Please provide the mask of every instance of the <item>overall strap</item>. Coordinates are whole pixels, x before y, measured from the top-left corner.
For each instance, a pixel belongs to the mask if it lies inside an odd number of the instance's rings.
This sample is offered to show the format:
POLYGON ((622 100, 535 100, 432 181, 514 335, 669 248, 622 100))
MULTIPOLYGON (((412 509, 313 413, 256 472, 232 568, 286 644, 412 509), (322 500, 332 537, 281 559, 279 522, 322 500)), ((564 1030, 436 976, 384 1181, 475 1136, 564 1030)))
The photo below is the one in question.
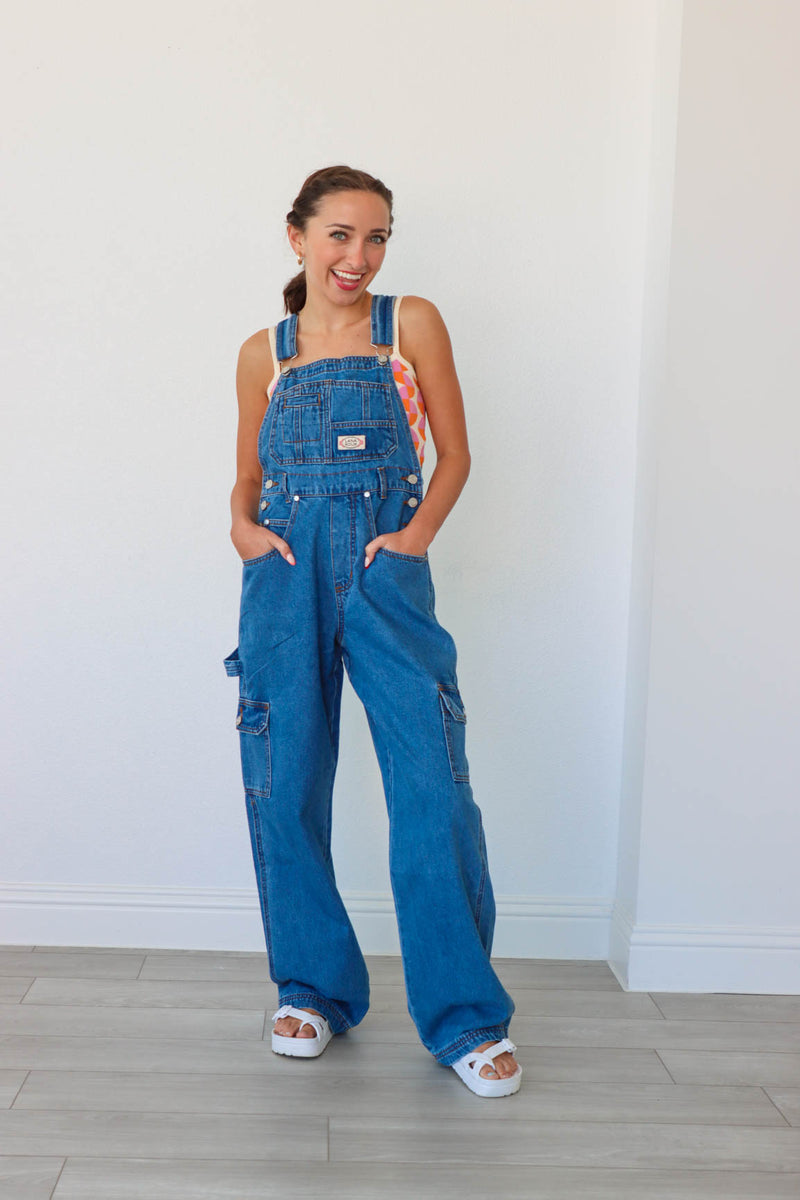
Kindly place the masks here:
MULTIPOLYGON (((373 295, 371 307, 371 343, 374 347, 385 346, 393 347, 395 343, 393 314, 396 297, 389 295, 373 295)), ((292 313, 277 324, 276 331, 276 355, 279 362, 296 357, 298 353, 296 337, 298 314, 292 313)))
POLYGON ((277 324, 276 331, 276 354, 279 362, 296 357, 298 353, 296 337, 297 319, 297 313, 292 313, 277 324))
POLYGON ((374 295, 371 310, 371 346, 394 346, 393 331, 393 308, 396 297, 389 295, 374 295))

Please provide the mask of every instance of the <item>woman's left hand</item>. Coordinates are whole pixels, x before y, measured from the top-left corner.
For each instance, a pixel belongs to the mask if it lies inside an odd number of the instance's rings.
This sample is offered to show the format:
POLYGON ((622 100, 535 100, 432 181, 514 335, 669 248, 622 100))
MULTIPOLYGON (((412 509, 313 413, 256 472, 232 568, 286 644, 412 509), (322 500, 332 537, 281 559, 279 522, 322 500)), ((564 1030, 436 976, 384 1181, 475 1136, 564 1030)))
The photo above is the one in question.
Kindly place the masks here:
POLYGON ((427 552, 429 542, 408 528, 388 534, 380 535, 368 543, 365 548, 365 568, 369 567, 378 549, 383 547, 396 553, 407 554, 417 557, 424 557, 427 552))

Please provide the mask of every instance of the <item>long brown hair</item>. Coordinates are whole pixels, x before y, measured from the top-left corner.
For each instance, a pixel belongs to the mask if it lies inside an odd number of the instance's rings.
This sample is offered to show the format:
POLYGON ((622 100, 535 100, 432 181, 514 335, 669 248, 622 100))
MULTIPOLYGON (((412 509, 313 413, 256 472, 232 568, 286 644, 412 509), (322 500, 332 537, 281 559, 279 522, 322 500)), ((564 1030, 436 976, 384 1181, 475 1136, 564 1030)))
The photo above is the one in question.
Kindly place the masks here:
MULTIPOLYGON (((347 190, 355 190, 377 193, 387 202, 389 209, 389 232, 387 236, 391 236, 393 195, 382 181, 363 171, 343 165, 336 165, 317 170, 307 177, 286 218, 287 223, 304 232, 309 218, 316 215, 320 201, 330 193, 347 190)), ((288 282, 283 291, 284 305, 287 314, 299 312, 305 304, 307 292, 305 272, 301 270, 288 282)))

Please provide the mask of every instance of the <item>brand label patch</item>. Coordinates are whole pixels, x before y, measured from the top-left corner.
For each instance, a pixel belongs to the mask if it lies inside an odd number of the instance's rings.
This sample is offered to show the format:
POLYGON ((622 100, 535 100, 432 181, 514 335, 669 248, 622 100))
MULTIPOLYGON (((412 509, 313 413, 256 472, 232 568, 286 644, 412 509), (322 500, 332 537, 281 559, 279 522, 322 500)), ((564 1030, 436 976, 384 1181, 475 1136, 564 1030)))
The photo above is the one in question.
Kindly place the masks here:
POLYGON ((360 434, 358 435, 340 435, 337 439, 337 448, 342 450, 365 449, 366 441, 366 434, 360 434))

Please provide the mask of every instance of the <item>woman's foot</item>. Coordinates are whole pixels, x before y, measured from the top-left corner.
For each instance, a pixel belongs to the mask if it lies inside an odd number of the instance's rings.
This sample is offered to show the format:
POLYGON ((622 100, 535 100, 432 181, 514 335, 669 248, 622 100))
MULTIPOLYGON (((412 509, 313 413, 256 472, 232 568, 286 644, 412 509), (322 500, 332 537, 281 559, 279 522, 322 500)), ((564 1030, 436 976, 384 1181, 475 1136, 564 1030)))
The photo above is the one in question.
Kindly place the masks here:
MULTIPOLYGON (((514 1074, 518 1065, 514 1056, 511 1052, 506 1051, 496 1056, 494 1060, 495 1068, 485 1065, 481 1068, 480 1075, 485 1078, 506 1078, 514 1074)), ((298 1037, 316 1037, 316 1032, 310 1024, 302 1025, 299 1018, 291 1017, 284 1017, 277 1020, 273 1031, 283 1036, 298 1037)), ((497 1040, 485 1042, 474 1048, 481 1051, 497 1044, 497 1040)), ((319 1016, 325 1015, 310 1008, 303 1007, 303 1010, 319 1016)))
MULTIPOLYGON (((300 1018, 287 1016, 278 1019, 275 1023, 273 1031, 281 1036, 294 1037, 316 1037, 316 1031, 311 1024, 301 1025, 300 1018)), ((315 1010, 303 1007, 303 1010, 318 1016, 325 1016, 315 1010)), ((503 1054, 503 1058, 510 1057, 503 1054)))
MULTIPOLYGON (((479 1072, 482 1077, 491 1079, 506 1078, 514 1074, 518 1065, 516 1060, 511 1052, 505 1051, 494 1058, 495 1069, 485 1064, 479 1072)), ((497 1040, 485 1042, 474 1048, 479 1051, 483 1051, 497 1044, 497 1040)))
POLYGON ((498 1040, 488 1041, 472 1049, 452 1064, 454 1070, 469 1089, 479 1096, 490 1098, 509 1096, 518 1092, 522 1081, 523 1068, 513 1057, 517 1047, 510 1038, 505 1037, 498 1040), (513 1064, 513 1069, 509 1071, 508 1060, 513 1064))

